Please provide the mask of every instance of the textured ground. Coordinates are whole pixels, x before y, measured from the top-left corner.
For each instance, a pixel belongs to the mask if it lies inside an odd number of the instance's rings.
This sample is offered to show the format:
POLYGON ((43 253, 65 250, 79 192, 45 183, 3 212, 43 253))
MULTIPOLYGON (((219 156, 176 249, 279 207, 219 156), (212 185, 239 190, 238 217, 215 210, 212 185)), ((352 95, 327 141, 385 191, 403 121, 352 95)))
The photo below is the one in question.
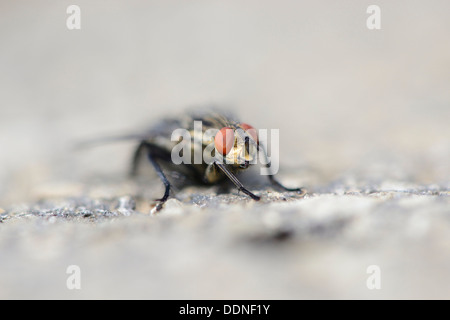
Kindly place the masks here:
MULTIPOLYGON (((294 193, 281 194, 275 191, 259 191, 263 198, 259 204, 237 193, 216 195, 214 191, 192 188, 178 192, 177 199, 172 199, 158 215, 149 215, 150 204, 140 194, 144 186, 130 181, 103 183, 89 187, 90 191, 72 197, 45 198, 29 205, 13 206, 2 213, 1 236, 2 272, 0 284, 2 298, 182 298, 222 298, 226 299, 257 298, 273 299, 312 298, 448 298, 450 225, 449 208, 449 192, 433 186, 392 185, 364 187, 348 184, 331 186, 300 198, 294 193), (66 286, 66 268, 74 264, 81 268, 81 290, 68 290, 66 286), (369 290, 366 285, 370 265, 379 265, 381 272, 381 290, 369 290)), ((75 192, 66 186, 68 193, 75 192)))
POLYGON ((0 298, 86 298, 217 299, 265 298, 272 299, 323 298, 450 298, 450 146, 450 62, 448 1, 378 1, 382 11, 382 30, 370 31, 365 26, 367 3, 354 0, 342 5, 329 0, 307 5, 292 1, 277 2, 201 1, 165 3, 77 1, 82 11, 82 30, 68 31, 65 25, 67 2, 42 1, 35 7, 18 2, 0 3, 0 88, 0 298), (136 181, 126 177, 134 143, 126 142, 79 151, 72 147, 81 140, 142 130, 161 116, 182 112, 185 107, 212 104, 230 107, 257 128, 280 128, 279 180, 289 186, 304 186, 309 192, 304 196, 272 190, 254 168, 241 176, 243 182, 263 200, 254 202, 233 189, 188 187, 174 190, 175 196, 158 215, 150 215, 151 199, 160 197, 164 189, 154 173, 144 170, 136 181), (69 265, 78 265, 81 271, 81 290, 69 290, 66 284, 69 265), (367 267, 376 265, 381 272, 381 289, 369 290, 367 267))

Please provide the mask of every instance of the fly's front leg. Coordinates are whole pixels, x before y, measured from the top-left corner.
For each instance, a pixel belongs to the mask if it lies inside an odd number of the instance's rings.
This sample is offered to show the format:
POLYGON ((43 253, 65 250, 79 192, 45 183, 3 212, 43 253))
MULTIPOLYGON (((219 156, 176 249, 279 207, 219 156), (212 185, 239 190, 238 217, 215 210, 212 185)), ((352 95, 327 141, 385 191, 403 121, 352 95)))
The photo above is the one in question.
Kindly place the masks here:
MULTIPOLYGON (((273 174, 269 174, 268 176, 270 183, 280 189, 291 192, 299 192, 300 194, 304 194, 307 192, 302 188, 290 188, 286 187, 279 182, 275 179, 273 174)), ((265 159, 265 167, 270 171, 271 164, 268 158, 265 148, 261 145, 258 146, 258 151, 262 151, 263 155, 265 159)))
POLYGON ((219 169, 235 184, 239 191, 241 191, 252 198, 252 199, 257 201, 260 200, 260 197, 254 194, 244 187, 242 183, 232 174, 224 164, 218 162, 214 162, 213 165, 215 166, 219 169))

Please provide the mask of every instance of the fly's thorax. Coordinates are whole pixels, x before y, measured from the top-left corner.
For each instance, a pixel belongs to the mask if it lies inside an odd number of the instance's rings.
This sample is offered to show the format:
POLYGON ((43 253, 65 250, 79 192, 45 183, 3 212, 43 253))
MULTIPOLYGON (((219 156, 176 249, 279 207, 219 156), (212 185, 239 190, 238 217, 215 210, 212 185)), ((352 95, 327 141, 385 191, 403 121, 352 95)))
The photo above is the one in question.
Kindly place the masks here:
POLYGON ((204 130, 200 130, 198 128, 188 131, 191 137, 190 141, 191 161, 192 164, 203 165, 208 165, 214 161, 214 137, 218 130, 211 128, 204 130))

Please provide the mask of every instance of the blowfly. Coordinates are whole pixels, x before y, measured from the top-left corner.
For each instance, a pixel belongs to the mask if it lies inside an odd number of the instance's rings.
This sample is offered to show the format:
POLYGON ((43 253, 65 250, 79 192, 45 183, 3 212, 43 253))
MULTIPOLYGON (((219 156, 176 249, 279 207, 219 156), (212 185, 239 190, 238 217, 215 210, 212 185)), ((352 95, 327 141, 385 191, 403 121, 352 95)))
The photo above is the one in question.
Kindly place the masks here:
MULTIPOLYGON (((144 154, 151 164, 165 187, 164 195, 160 199, 156 199, 157 203, 154 211, 160 211, 170 195, 171 185, 161 165, 166 164, 171 164, 171 170, 179 171, 188 176, 195 182, 206 185, 213 185, 228 179, 242 192, 257 202, 261 198, 254 194, 241 183, 236 176, 239 171, 247 169, 252 165, 260 151, 265 161, 264 167, 270 168, 266 150, 260 141, 256 129, 247 123, 238 121, 233 115, 210 110, 188 112, 181 117, 166 118, 162 120, 144 134, 114 138, 110 140, 127 139, 139 139, 139 143, 134 153, 131 168, 131 175, 136 176, 144 154), (182 141, 191 155, 185 154, 186 148, 181 149, 176 154, 188 160, 174 165, 174 148, 180 148, 180 139, 173 139, 173 133, 181 128, 188 133, 189 141, 182 141), (212 149, 212 159, 201 158, 200 162, 197 157, 198 154, 203 155, 207 148, 212 149), (201 130, 194 124, 201 122, 201 130)), ((278 189, 305 194, 303 188, 288 188, 284 186, 275 179, 273 174, 268 174, 268 181, 278 189)))

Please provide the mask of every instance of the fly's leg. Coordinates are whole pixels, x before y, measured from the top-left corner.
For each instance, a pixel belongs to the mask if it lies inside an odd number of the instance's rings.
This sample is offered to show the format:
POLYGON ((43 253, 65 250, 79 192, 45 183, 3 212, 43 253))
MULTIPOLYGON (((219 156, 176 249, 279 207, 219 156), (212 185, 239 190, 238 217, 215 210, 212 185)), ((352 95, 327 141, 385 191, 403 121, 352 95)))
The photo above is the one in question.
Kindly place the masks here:
POLYGON ((140 163, 142 152, 147 148, 147 144, 145 141, 141 141, 139 145, 135 151, 133 156, 132 163, 131 167, 130 174, 131 177, 135 177, 137 174, 137 173, 140 163))
POLYGON ((273 175, 269 175, 269 179, 271 183, 277 187, 286 191, 293 192, 298 192, 302 194, 306 193, 304 192, 306 191, 302 188, 290 188, 286 187, 276 180, 273 175))
POLYGON ((151 151, 149 150, 148 154, 148 158, 151 163, 153 166, 159 177, 164 184, 165 186, 165 191, 163 197, 159 199, 155 199, 155 201, 159 201, 155 208, 156 211, 160 211, 162 209, 163 205, 167 200, 169 196, 170 192, 170 187, 171 187, 170 183, 159 165, 155 160, 155 158, 151 151))
MULTIPOLYGON (((276 180, 273 174, 268 175, 268 176, 270 183, 280 189, 291 192, 297 192, 301 194, 305 194, 307 192, 302 188, 290 188, 286 187, 276 180)), ((270 171, 271 164, 268 158, 266 151, 262 145, 258 146, 258 151, 262 151, 263 154, 265 158, 265 167, 269 169, 270 171)))
POLYGON ((228 170, 224 164, 218 162, 214 162, 214 165, 218 168, 235 184, 239 191, 241 191, 252 198, 252 199, 257 201, 260 200, 260 197, 254 194, 244 187, 242 183, 228 170))
POLYGON ((163 183, 165 187, 165 191, 163 197, 159 199, 155 199, 158 203, 155 208, 156 212, 162 209, 164 204, 167 200, 169 196, 171 187, 170 183, 160 166, 156 160, 159 159, 165 161, 170 160, 170 155, 164 150, 157 146, 143 140, 139 145, 134 154, 132 162, 131 175, 134 176, 136 175, 140 163, 140 159, 143 151, 147 152, 147 157, 150 162, 154 168, 159 177, 163 183))

